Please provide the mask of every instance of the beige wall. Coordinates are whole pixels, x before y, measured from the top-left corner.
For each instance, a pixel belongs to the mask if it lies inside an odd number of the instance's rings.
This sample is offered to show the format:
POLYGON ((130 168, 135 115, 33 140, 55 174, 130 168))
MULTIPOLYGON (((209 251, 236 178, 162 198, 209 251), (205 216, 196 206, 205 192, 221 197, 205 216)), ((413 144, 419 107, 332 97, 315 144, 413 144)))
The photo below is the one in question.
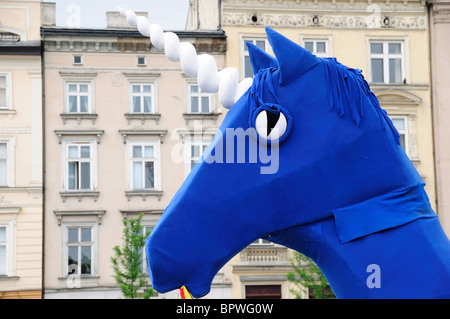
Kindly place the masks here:
POLYGON ((448 52, 450 52, 450 44, 448 37, 450 30, 450 8, 449 4, 443 1, 435 1, 430 6, 431 67, 432 69, 432 94, 435 152, 436 175, 437 191, 437 211, 442 225, 448 236, 450 236, 450 150, 449 146, 450 134, 449 124, 450 118, 450 93, 448 89, 450 81, 450 61, 448 57, 448 52))
MULTIPOLYGON (((0 110, 0 140, 8 143, 8 187, 0 187, 0 226, 7 226, 7 267, 6 276, 0 277, 0 298, 40 298, 42 282, 42 126, 42 94, 41 61, 40 55, 29 55, 19 51, 13 55, 0 55, 0 73, 8 75, 8 88, 10 95, 8 107, 0 110)), ((40 1, 1 1, 0 6, 0 30, 21 35, 19 44, 27 46, 25 41, 40 40, 40 1)), ((11 48, 17 43, 10 43, 11 48)))
POLYGON ((31 41, 40 40, 41 11, 41 5, 42 1, 39 0, 35 1, 0 1, 0 9, 2 14, 2 18, 0 22, 0 30, 11 32, 21 35, 21 41, 31 41))
MULTIPOLYGON (((45 69, 46 117, 46 181, 46 203, 45 280, 46 298, 71 298, 78 295, 120 297, 113 275, 110 258, 113 254, 113 246, 121 244, 123 218, 127 216, 137 216, 135 212, 145 212, 143 225, 154 226, 161 214, 185 178, 184 148, 183 137, 188 140, 190 135, 185 133, 197 126, 215 132, 222 119, 221 109, 215 96, 214 114, 195 121, 184 116, 187 112, 186 105, 188 78, 182 74, 179 63, 170 62, 161 52, 145 50, 138 46, 138 50, 134 49, 132 43, 146 46, 148 40, 140 39, 108 37, 99 38, 46 37, 45 69), (55 131, 73 131, 78 132, 85 130, 102 130, 101 141, 97 144, 98 184, 98 200, 91 197, 68 198, 64 201, 60 193, 62 189, 62 146, 55 131), (143 135, 136 137, 145 140, 160 140, 161 162, 161 192, 158 196, 139 192, 128 198, 126 194, 127 177, 126 164, 126 145, 120 130, 136 132, 143 130, 162 132, 162 139, 158 134, 149 136, 143 135), (91 222, 97 225, 97 252, 94 263, 98 267, 93 276, 81 280, 79 289, 70 289, 64 267, 67 262, 63 257, 65 246, 63 235, 65 224, 91 222), (98 116, 94 123, 89 119, 67 119, 65 125, 61 115, 64 111, 64 79, 76 79, 80 72, 92 76, 94 111, 98 116), (157 94, 157 111, 160 115, 159 120, 147 118, 143 124, 140 119, 128 120, 124 114, 129 112, 128 80, 154 81, 157 94), (72 54, 83 54, 83 66, 72 66, 72 54), (72 39, 78 46, 82 42, 87 43, 87 50, 68 49, 72 39), (145 56, 149 64, 145 67, 136 67, 136 56, 145 56), (95 213, 80 217, 80 212, 104 211, 100 221, 95 213), (95 41, 100 41, 100 51, 95 52, 95 41), (122 43, 130 49, 124 51, 117 49, 122 43), (70 212, 60 218, 61 226, 58 220, 60 211, 70 212), (114 43, 111 51, 106 47, 109 42, 114 43), (61 47, 57 48, 56 41, 60 41, 61 47)), ((215 55, 219 70, 224 66, 224 53, 215 55)), ((172 298, 180 294, 174 293, 167 295, 172 298)), ((128 139, 133 139, 133 135, 127 135, 128 139)), ((68 137, 62 134, 63 140, 68 137)))

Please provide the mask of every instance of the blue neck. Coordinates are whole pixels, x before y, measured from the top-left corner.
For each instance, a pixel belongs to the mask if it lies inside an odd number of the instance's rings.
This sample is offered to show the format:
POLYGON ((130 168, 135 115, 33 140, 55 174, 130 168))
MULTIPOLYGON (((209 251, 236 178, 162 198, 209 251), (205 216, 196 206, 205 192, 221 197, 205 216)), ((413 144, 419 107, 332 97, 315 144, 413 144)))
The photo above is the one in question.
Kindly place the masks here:
MULTIPOLYGON (((365 207, 350 207, 338 212, 355 218, 354 225, 356 234, 365 223, 374 232, 349 240, 343 236, 338 224, 343 221, 337 215, 309 224, 291 228, 268 235, 266 239, 293 249, 311 258, 321 269, 338 298, 437 298, 450 297, 450 243, 441 226, 437 217, 432 210, 421 185, 416 185, 411 188, 393 192, 387 197, 367 203, 365 207), (382 223, 390 213, 392 218, 379 227, 378 231, 374 230, 373 223, 382 223), (384 217, 380 219, 375 211, 371 216, 371 206, 384 217), (399 225, 390 224, 391 219, 404 222, 399 225)), ((344 222, 353 222, 344 218, 344 222)))

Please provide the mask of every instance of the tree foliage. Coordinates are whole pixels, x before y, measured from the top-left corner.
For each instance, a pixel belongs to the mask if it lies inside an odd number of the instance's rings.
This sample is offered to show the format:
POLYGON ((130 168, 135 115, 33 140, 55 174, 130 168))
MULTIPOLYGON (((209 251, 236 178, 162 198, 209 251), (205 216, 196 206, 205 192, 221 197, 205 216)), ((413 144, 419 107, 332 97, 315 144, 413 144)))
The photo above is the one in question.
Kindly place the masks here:
POLYGON ((114 256, 111 257, 112 266, 114 271, 114 277, 120 288, 123 296, 128 299, 137 299, 135 298, 147 299, 156 293, 152 288, 147 287, 147 277, 143 267, 143 259, 142 255, 145 244, 145 239, 150 233, 144 234, 143 231, 143 227, 141 224, 141 220, 144 214, 140 214, 138 218, 130 218, 123 221, 124 226, 122 239, 123 239, 122 247, 116 246, 113 248, 114 252, 114 256))
POLYGON ((310 299, 334 299, 336 298, 327 281, 320 270, 311 259, 297 252, 294 252, 294 256, 291 260, 291 264, 294 270, 295 271, 287 273, 287 279, 295 285, 297 289, 291 289, 291 292, 295 295, 297 299, 301 299, 303 294, 304 288, 307 288, 310 299))

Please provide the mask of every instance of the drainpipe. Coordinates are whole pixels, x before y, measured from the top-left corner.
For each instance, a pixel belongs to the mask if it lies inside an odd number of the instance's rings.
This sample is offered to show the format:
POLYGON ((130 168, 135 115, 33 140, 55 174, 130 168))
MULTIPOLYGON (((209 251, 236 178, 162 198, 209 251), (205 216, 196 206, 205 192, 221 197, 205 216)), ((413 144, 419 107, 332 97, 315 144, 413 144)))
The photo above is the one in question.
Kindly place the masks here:
POLYGON ((218 21, 219 19, 218 24, 218 31, 221 31, 222 29, 222 0, 218 0, 218 21))
POLYGON ((41 293, 41 298, 44 299, 45 297, 45 283, 44 279, 45 269, 45 204, 46 192, 45 188, 46 184, 45 179, 45 162, 46 164, 45 155, 45 151, 46 147, 45 140, 45 102, 45 62, 44 57, 45 35, 41 28, 41 77, 42 81, 41 85, 42 95, 42 264, 41 293))

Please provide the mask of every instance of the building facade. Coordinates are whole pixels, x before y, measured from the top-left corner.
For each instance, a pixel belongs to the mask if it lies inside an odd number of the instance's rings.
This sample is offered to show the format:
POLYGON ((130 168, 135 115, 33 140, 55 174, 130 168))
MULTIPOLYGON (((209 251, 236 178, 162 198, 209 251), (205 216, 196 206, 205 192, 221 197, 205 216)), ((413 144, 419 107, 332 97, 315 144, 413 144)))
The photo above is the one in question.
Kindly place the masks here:
POLYGON ((47 23, 41 13, 46 5, 38 1, 0 1, 0 179, 0 298, 41 298, 42 278, 42 211, 43 200, 42 189, 43 185, 42 172, 42 85, 40 31, 41 24, 47 23))
POLYGON ((435 158, 437 194, 437 209, 441 223, 448 236, 450 236, 450 149, 447 144, 450 138, 450 130, 447 124, 450 120, 450 93, 448 89, 450 81, 450 60, 447 53, 450 52, 450 44, 448 40, 448 35, 450 31, 450 3, 443 1, 428 1, 429 9, 430 43, 432 81, 431 79, 432 94, 435 158))
MULTIPOLYGON (((186 29, 223 29, 227 36, 227 65, 239 68, 240 79, 253 76, 245 42, 251 42, 273 55, 263 27, 269 26, 320 57, 335 57, 344 65, 361 69, 371 88, 399 131, 402 145, 426 183, 426 188, 432 207, 436 209, 436 189, 433 152, 433 140, 429 57, 430 59, 427 7, 425 1, 347 1, 333 0, 327 1, 309 0, 305 1, 287 0, 280 1, 240 0, 206 1, 192 1, 186 29), (217 14, 211 14, 208 10, 219 7, 217 14)), ((242 298, 256 294, 258 289, 264 294, 264 290, 277 289, 282 298, 290 298, 289 287, 285 275, 289 268, 289 251, 283 247, 260 241, 248 247, 232 261, 233 287, 233 298, 242 298)))
MULTIPOLYGON (((107 16, 108 26, 104 29, 43 27, 42 34, 44 44, 45 92, 45 178, 47 182, 45 205, 45 298, 119 298, 121 294, 113 277, 111 258, 114 254, 113 247, 122 243, 123 220, 144 213, 142 222, 146 230, 152 229, 173 196, 214 135, 222 119, 222 110, 215 96, 200 92, 196 81, 182 74, 180 64, 171 62, 135 29, 131 29, 118 12, 109 12, 107 16)), ((223 67, 225 59, 225 36, 223 32, 198 32, 182 31, 177 33, 182 41, 191 41, 199 53, 208 52, 215 57, 219 69, 223 67)), ((226 281, 221 271, 214 284, 210 297, 227 298, 231 296, 231 283, 226 281)), ((179 298, 179 292, 175 291, 156 298, 179 298)))

